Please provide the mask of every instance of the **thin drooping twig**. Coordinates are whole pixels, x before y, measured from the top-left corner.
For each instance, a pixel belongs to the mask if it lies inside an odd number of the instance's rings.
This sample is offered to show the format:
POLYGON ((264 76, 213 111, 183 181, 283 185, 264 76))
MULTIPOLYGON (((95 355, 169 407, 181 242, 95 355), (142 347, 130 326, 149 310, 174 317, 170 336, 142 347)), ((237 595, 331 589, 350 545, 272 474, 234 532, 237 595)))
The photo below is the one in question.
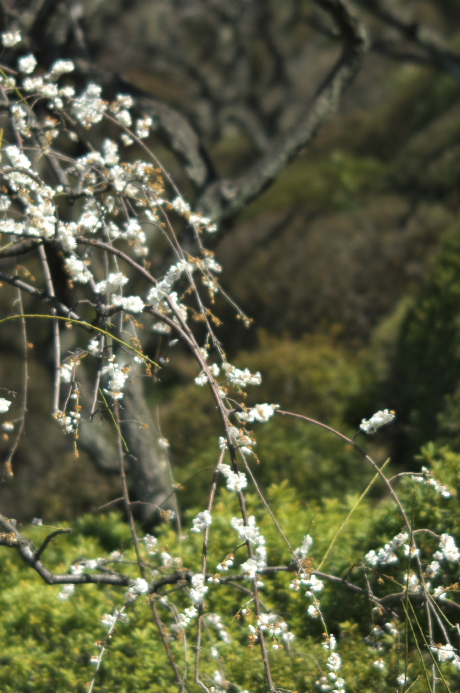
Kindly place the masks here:
MULTIPOLYGON (((56 414, 59 410, 60 382, 61 368, 61 347, 59 321, 54 319, 52 327, 53 327, 54 355, 54 378, 53 413, 56 414)), ((41 262, 47 288, 48 295, 53 296, 55 295, 54 287, 49 265, 44 246, 39 244, 38 251, 41 262)), ((52 314, 56 315, 56 308, 52 306, 51 310, 52 314)))

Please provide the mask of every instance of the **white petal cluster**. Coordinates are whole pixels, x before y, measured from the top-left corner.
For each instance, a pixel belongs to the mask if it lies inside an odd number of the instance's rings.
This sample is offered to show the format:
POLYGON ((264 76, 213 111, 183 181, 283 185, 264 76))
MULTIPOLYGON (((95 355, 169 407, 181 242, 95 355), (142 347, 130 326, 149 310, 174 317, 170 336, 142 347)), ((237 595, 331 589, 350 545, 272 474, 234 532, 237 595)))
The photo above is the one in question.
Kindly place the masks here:
POLYGON ((443 484, 435 478, 434 474, 426 467, 422 467, 422 472, 419 474, 411 476, 412 480, 418 483, 424 483, 434 488, 434 490, 445 498, 451 498, 452 494, 448 488, 448 487, 443 484))
POLYGON ((153 122, 151 117, 145 116, 145 117, 138 119, 135 126, 135 132, 136 136, 140 139, 144 139, 149 137, 150 131, 152 127, 153 122))
POLYGON ((246 475, 242 472, 233 472, 229 465, 225 464, 220 464, 218 468, 220 472, 224 475, 227 481, 227 488, 232 491, 237 492, 242 491, 247 485, 247 480, 246 475))
MULTIPOLYGON (((208 381, 208 376, 203 370, 200 375, 195 378, 195 383, 200 386, 205 385, 208 381)), ((212 376, 215 378, 219 375, 220 369, 217 364, 211 364, 208 368, 212 376)))
POLYGON ((12 47, 20 42, 22 39, 20 31, 14 32, 7 32, 1 34, 2 45, 6 48, 12 47))
POLYGON ((254 579, 257 574, 257 561, 251 558, 245 562, 241 565, 241 569, 242 569, 246 577, 250 579, 254 579))
POLYGON ((434 558, 440 560, 444 558, 450 562, 455 562, 459 561, 460 557, 460 553, 457 547, 454 538, 450 535, 444 532, 441 536, 439 551, 434 554, 434 558))
POLYGON ((196 617, 199 611, 193 606, 185 609, 183 613, 179 613, 176 620, 176 623, 172 625, 172 629, 176 631, 182 631, 185 629, 192 619, 196 617))
POLYGON ((128 278, 121 272, 115 272, 117 273, 112 273, 104 280, 96 284, 96 293, 108 293, 113 292, 124 286, 128 282, 128 278))
POLYGON ((395 536, 390 543, 386 544, 383 548, 378 551, 372 550, 366 554, 365 559, 370 565, 375 566, 379 564, 384 565, 396 563, 399 559, 394 551, 408 542, 409 536, 407 532, 402 532, 395 536))
POLYGON ((120 400, 123 396, 123 388, 128 377, 128 373, 126 368, 121 366, 114 361, 103 367, 101 373, 102 376, 108 376, 109 382, 107 388, 103 391, 115 400, 120 400))
POLYGON ((206 528, 210 526, 212 522, 212 517, 211 513, 207 510, 206 510, 199 513, 196 518, 193 519, 193 525, 191 531, 195 533, 199 533, 204 532, 206 528))
POLYGON ((279 404, 265 404, 267 403, 257 405, 251 409, 242 412, 238 412, 237 415, 240 420, 247 423, 258 422, 266 422, 274 415, 275 411, 279 408, 279 404))
POLYGON ((75 70, 75 64, 71 61, 59 59, 52 66, 50 72, 46 75, 45 79, 51 81, 55 81, 59 79, 62 75, 67 74, 75 70))
POLYGON ((29 54, 22 57, 18 60, 18 68, 19 72, 26 74, 32 73, 35 69, 37 65, 37 60, 33 54, 29 54))
POLYGON ((124 297, 115 295, 116 296, 112 296, 112 302, 114 306, 119 306, 123 308, 123 310, 128 311, 134 313, 140 313, 144 311, 145 305, 141 298, 138 296, 128 296, 124 297))
POLYGON ((260 385, 262 381, 261 375, 259 372, 252 374, 247 368, 243 370, 239 369, 228 363, 224 363, 223 366, 227 378, 229 382, 237 387, 242 388, 246 387, 249 385, 260 385))
POLYGON ((204 618, 207 624, 215 629, 220 639, 227 644, 231 642, 231 638, 229 634, 227 629, 223 623, 221 616, 215 613, 207 613, 204 618))
POLYGON ((139 595, 147 593, 149 589, 149 583, 145 579, 141 578, 137 578, 127 591, 125 594, 125 599, 127 602, 131 602, 135 600, 139 595))
POLYGON ((113 615, 105 614, 101 618, 101 623, 110 629, 115 625, 118 620, 124 623, 128 622, 129 618, 126 614, 122 611, 116 608, 113 615))
POLYGON ((106 110, 107 106, 101 98, 102 89, 99 85, 93 84, 89 84, 85 91, 81 95, 73 101, 72 106, 73 112, 78 121, 87 129, 92 125, 101 121, 106 110))
MULTIPOLYGON (((256 523, 255 517, 252 514, 248 519, 248 523, 246 526, 241 518, 233 517, 230 523, 233 528, 238 532, 239 537, 241 540, 250 542, 254 547, 254 553, 255 569, 259 571, 263 570, 267 565, 267 557, 266 542, 264 537, 261 533, 256 523)), ((249 564, 249 561, 241 566, 246 574, 248 571, 244 566, 249 564)), ((250 566, 252 570, 253 566, 251 562, 250 566)))
POLYGON ((149 534, 147 534, 143 539, 142 541, 144 541, 147 551, 149 555, 155 555, 158 551, 158 539, 155 537, 149 534))
POLYGON ((287 623, 279 615, 272 613, 261 614, 257 621, 257 625, 260 630, 268 633, 273 636, 279 637, 280 636, 286 640, 292 640, 295 636, 291 633, 289 633, 287 623))
POLYGON ((194 574, 191 579, 192 588, 190 590, 190 596, 192 601, 194 605, 202 604, 204 600, 205 595, 209 588, 204 584, 204 578, 202 574, 194 574))
POLYGON ((234 561, 234 556, 233 554, 229 554, 226 558, 217 565, 217 570, 220 571, 226 571, 233 565, 234 561))
POLYGON ((0 398, 0 413, 6 413, 11 405, 11 401, 8 400, 4 398, 0 398))
POLYGON ((308 555, 310 549, 313 543, 313 539, 312 538, 308 533, 304 538, 301 546, 294 551, 295 555, 300 558, 303 558, 308 555))
POLYGON ((451 644, 432 646, 430 649, 436 654, 440 663, 444 662, 449 661, 458 669, 460 669, 460 658, 457 652, 451 644))
POLYGON ((88 283, 92 278, 92 274, 86 265, 81 259, 74 255, 69 256, 71 257, 66 258, 65 263, 73 281, 84 284, 88 283))
POLYGON ((73 584, 66 584, 65 586, 64 584, 61 590, 58 594, 58 598, 62 601, 64 601, 68 600, 70 596, 74 593, 75 589, 75 585, 73 584))
POLYGON ((360 425, 360 429, 364 432, 368 434, 374 434, 377 430, 383 426, 393 422, 396 416, 395 412, 391 410, 386 409, 381 411, 376 412, 369 420, 363 419, 360 425))

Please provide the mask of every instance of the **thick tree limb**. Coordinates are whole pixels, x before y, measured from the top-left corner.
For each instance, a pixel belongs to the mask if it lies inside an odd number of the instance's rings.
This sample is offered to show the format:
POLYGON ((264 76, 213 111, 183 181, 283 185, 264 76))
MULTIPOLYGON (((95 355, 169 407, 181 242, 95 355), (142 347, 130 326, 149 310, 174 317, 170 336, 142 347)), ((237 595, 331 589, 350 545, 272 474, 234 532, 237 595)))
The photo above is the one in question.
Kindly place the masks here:
POLYGON ((415 21, 409 21, 399 12, 384 0, 355 0, 358 4, 388 25, 399 31, 405 39, 416 45, 427 53, 432 64, 446 71, 453 76, 456 80, 460 81, 460 55, 452 51, 442 38, 432 30, 419 24, 415 21))
POLYGON ((352 12, 345 0, 315 0, 319 6, 331 14, 339 29, 344 42, 344 46, 341 57, 320 89, 311 106, 292 129, 274 142, 267 153, 245 174, 235 181, 224 180, 216 182, 207 187, 198 202, 197 208, 200 212, 216 221, 223 221, 236 215, 271 184, 285 167, 304 147, 310 143, 321 127, 335 110, 343 93, 360 69, 367 46, 367 38, 362 24, 352 12))

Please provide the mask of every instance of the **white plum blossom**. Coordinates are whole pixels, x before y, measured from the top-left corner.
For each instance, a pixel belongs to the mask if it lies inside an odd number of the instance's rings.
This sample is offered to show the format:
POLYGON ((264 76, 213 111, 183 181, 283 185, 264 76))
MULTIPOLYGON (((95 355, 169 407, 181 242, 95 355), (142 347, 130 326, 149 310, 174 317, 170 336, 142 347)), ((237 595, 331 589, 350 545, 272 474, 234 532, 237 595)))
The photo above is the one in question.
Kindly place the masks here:
POLYGON ((158 551, 158 539, 155 537, 149 534, 147 534, 143 539, 142 541, 144 541, 147 551, 150 555, 155 555, 158 551))
POLYGON ((37 65, 37 60, 33 54, 29 54, 18 59, 18 70, 24 74, 28 74, 32 73, 35 69, 37 65))
POLYGON ((50 72, 46 75, 45 79, 52 81, 59 79, 63 74, 67 74, 75 70, 75 66, 72 61, 59 59, 51 66, 50 72))
POLYGON ((385 409, 377 412, 372 416, 370 420, 363 419, 360 425, 360 429, 364 432, 368 434, 374 434, 377 430, 383 426, 393 422, 396 416, 395 412, 391 410, 385 409))
POLYGON ((226 571, 233 565, 234 561, 234 556, 233 554, 229 554, 223 561, 217 565, 217 570, 220 571, 226 571))
POLYGON ((248 578, 252 579, 256 576, 257 572, 257 561, 254 559, 249 558, 246 562, 244 562, 241 566, 241 567, 244 573, 248 578))
POLYGON ((84 284, 88 283, 92 278, 92 274, 86 265, 83 260, 74 255, 69 256, 71 257, 66 258, 65 263, 73 281, 78 282, 84 284))
POLYGON ((430 486, 435 489, 434 490, 445 498, 451 498, 452 494, 448 488, 448 487, 443 484, 435 478, 433 474, 428 468, 424 466, 421 473, 416 475, 411 475, 412 480, 418 483, 424 483, 430 486))
POLYGON ((11 405, 11 401, 8 400, 4 398, 0 398, 0 413, 6 413, 11 405))
POLYGON ((115 295, 116 296, 112 296, 112 302, 114 306, 119 306, 123 308, 123 310, 128 311, 134 313, 140 313, 144 311, 145 305, 141 298, 138 296, 128 296, 124 297, 115 295))
POLYGON ((404 686, 410 681, 409 677, 405 674, 400 674, 396 679, 396 683, 400 686, 404 686))
POLYGON ((430 649, 435 652, 438 658, 439 662, 451 661, 456 658, 456 654, 455 650, 451 644, 447 644, 443 645, 432 646, 430 649))
POLYGON ((208 613, 204 617, 207 624, 212 627, 216 630, 219 637, 224 643, 231 643, 231 638, 227 629, 223 623, 221 616, 215 613, 208 613))
POLYGON ((313 597, 315 593, 322 591, 324 588, 324 583, 315 576, 316 575, 311 574, 308 578, 302 578, 300 582, 305 585, 309 588, 305 593, 306 597, 307 596, 313 597))
POLYGON ((253 375, 247 368, 243 370, 239 369, 228 363, 224 363, 223 368, 229 382, 239 388, 243 388, 249 385, 260 385, 262 381, 261 373, 257 372, 253 375))
POLYGON ((74 114, 77 119, 84 127, 88 128, 92 125, 101 121, 107 106, 101 99, 102 88, 98 85, 94 84, 90 84, 80 96, 73 101, 72 106, 74 114))
POLYGON ((128 377, 128 370, 113 361, 101 369, 101 375, 109 377, 108 387, 103 391, 110 396, 117 401, 123 397, 123 388, 128 377))
POLYGON ((232 491, 239 492, 247 486, 247 479, 246 475, 242 472, 238 472, 236 473, 232 471, 229 465, 225 464, 220 464, 218 468, 221 473, 226 477, 227 481, 227 488, 232 491))
MULTIPOLYGON (((455 562, 459 561, 460 557, 460 553, 457 547, 454 538, 450 535, 446 533, 441 535, 440 546, 440 550, 441 556, 450 562, 455 562)), ((438 555, 435 554, 434 557, 438 559, 438 555)))
POLYGON ((313 543, 313 539, 310 535, 306 535, 303 540, 302 545, 298 548, 294 552, 297 557, 299 557, 303 558, 308 555, 310 549, 313 543))
POLYGON ((149 583, 145 579, 141 578, 137 578, 127 591, 125 594, 125 600, 128 602, 135 600, 139 595, 147 593, 149 589, 149 583))
POLYGON ((114 166, 119 163, 120 158, 117 143, 111 140, 107 139, 103 143, 102 149, 105 163, 109 166, 114 166))
POLYGON ((404 531, 394 537, 391 542, 387 544, 377 552, 372 550, 366 554, 365 559, 370 565, 375 566, 379 564, 386 565, 398 562, 398 558, 395 552, 396 549, 406 544, 409 539, 409 534, 404 531))
POLYGON ((117 273, 112 273, 104 280, 96 284, 96 293, 108 293, 113 292, 124 286, 128 282, 128 278, 121 272, 115 272, 117 273))
POLYGON ((268 421, 279 407, 279 404, 265 404, 267 403, 257 405, 253 408, 246 411, 240 412, 237 413, 237 417, 242 421, 247 423, 258 422, 264 422, 268 421))
POLYGON ((62 601, 64 601, 68 600, 70 596, 74 593, 75 589, 75 585, 73 584, 66 584, 65 586, 64 584, 61 590, 58 594, 58 598, 62 601))
POLYGON ((178 631, 183 631, 187 626, 193 618, 195 618, 199 611, 193 606, 185 609, 183 613, 178 614, 176 621, 176 623, 172 625, 173 630, 178 631))
MULTIPOLYGON (((200 375, 195 378, 195 383, 200 386, 205 385, 208 381, 208 376, 203 370, 200 375)), ((214 378, 219 375, 220 369, 217 364, 212 364, 208 366, 209 371, 214 378)))
POLYGON ((17 44, 22 40, 21 31, 16 31, 14 32, 10 32, 2 33, 1 38, 3 46, 7 48, 12 47, 17 44))
POLYGON ((204 578, 202 574, 194 574, 191 579, 192 588, 190 590, 190 596, 193 604, 197 605, 203 603, 205 595, 209 588, 204 585, 204 578))
POLYGON ((190 211, 190 205, 183 200, 184 199, 180 197, 176 197, 172 202, 171 204, 173 209, 178 213, 184 215, 189 213, 190 211))
POLYGON ((148 137, 150 133, 150 130, 152 126, 153 122, 151 117, 146 116, 141 118, 136 121, 135 128, 135 132, 136 136, 140 139, 144 139, 148 137))
POLYGON ((212 518, 211 513, 207 510, 206 510, 199 513, 196 518, 193 519, 193 526, 191 530, 192 532, 197 533, 203 532, 206 528, 210 526, 212 522, 212 518))

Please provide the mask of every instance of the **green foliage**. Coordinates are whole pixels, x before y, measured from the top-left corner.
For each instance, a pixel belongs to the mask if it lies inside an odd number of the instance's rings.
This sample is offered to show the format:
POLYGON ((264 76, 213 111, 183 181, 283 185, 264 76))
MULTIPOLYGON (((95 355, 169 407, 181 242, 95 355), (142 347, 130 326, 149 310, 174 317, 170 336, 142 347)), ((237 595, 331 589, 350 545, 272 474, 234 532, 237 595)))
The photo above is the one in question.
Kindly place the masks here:
MULTIPOLYGON (((99 622, 100 617, 123 604, 123 589, 90 585, 80 586, 67 602, 57 599, 59 588, 46 585, 10 549, 1 548, 0 562, 3 584, 0 594, 0 620, 2 693, 72 690, 83 692, 94 671, 88 659, 98 652, 93 643, 104 638, 107 630, 99 622)), ((381 547, 402 529, 402 519, 393 503, 349 496, 305 502, 303 492, 285 480, 267 489, 267 500, 283 531, 295 549, 309 532, 314 540, 310 553, 314 568, 345 577, 366 588, 361 566, 367 550, 381 547)), ((432 664, 426 647, 416 650, 413 632, 425 627, 422 613, 397 623, 399 637, 385 636, 382 641, 386 668, 380 672, 372 663, 380 657, 371 632, 374 626, 384 626, 389 614, 377 612, 365 597, 349 592, 346 587, 325 581, 325 590, 320 594, 322 612, 329 631, 337 637, 348 691, 358 693, 393 690, 396 677, 405 670, 406 660, 414 691, 427 691, 424 670, 432 664)), ((145 597, 128 606, 129 623, 118 625, 98 677, 95 690, 109 693, 115 689, 136 693, 140 690, 155 693, 176 690, 174 679, 145 597)), ((265 608, 286 620, 296 637, 289 649, 272 650, 277 638, 267 638, 276 684, 292 690, 316 690, 315 682, 328 673, 326 662, 328 654, 321 644, 324 626, 305 612, 311 600, 288 587, 295 574, 283 572, 263 578, 262 600, 265 608)), ((217 671, 242 689, 257 693, 267 690, 258 644, 250 645, 248 625, 256 623, 252 601, 232 585, 209 584, 205 612, 221 614, 232 640, 224 644, 211 624, 203 629, 202 679, 211 686, 217 671)), ((436 532, 460 533, 460 512, 455 499, 460 491, 460 454, 430 446, 422 451, 423 460, 454 494, 454 499, 444 499, 429 486, 417 484, 404 476, 398 490, 416 528, 428 526, 436 532)), ((117 514, 81 517, 71 535, 58 536, 45 552, 45 563, 56 572, 66 571, 78 558, 95 558, 120 547, 128 560, 133 557, 128 528, 117 514)), ((236 571, 247 556, 234 531, 229 529, 229 519, 239 513, 237 496, 222 489, 215 500, 208 555, 208 569, 210 573, 230 553, 234 553, 236 571)), ((157 529, 161 549, 181 558, 182 566, 199 572, 202 535, 187 533, 189 521, 202 507, 190 509, 180 538, 171 524, 157 529)), ((170 645, 192 692, 196 690, 193 681, 195 622, 191 621, 183 640, 174 636, 174 617, 167 604, 158 603, 159 613, 171 638, 170 645)), ((287 565, 293 557, 256 493, 247 496, 249 514, 254 514, 267 543, 270 565, 287 565)), ((379 571, 369 571, 374 591, 379 596, 395 587, 386 579, 378 585, 379 571)), ((191 604, 184 591, 169 591, 169 600, 182 610, 191 604)), ((453 690, 459 682, 458 676, 447 663, 442 670, 453 690)), ((436 550, 436 540, 428 534, 420 542, 423 552, 436 550)), ((28 532, 38 546, 46 528, 31 528, 28 532)), ((386 567, 382 574, 400 579, 402 566, 386 567)), ((455 576, 453 568, 442 576, 447 581, 455 576)), ((148 560, 153 569, 159 560, 151 556, 148 560)), ((135 564, 128 569, 136 577, 135 564)))
POLYGON ((433 260, 431 270, 424 291, 409 314, 403 326, 392 379, 397 390, 395 394, 398 413, 410 426, 409 452, 413 453, 423 443, 432 440, 447 442, 452 445, 458 441, 460 366, 460 322, 458 309, 460 298, 460 225, 456 224, 444 237, 438 252, 433 260))
MULTIPOLYGON (((369 389, 373 377, 366 354, 338 345, 333 338, 306 336, 297 342, 277 338, 261 333, 259 350, 252 352, 242 353, 237 361, 253 371, 260 370, 264 376, 261 386, 252 389, 246 404, 276 401, 285 410, 307 415, 335 427, 352 437, 357 429, 345 424, 351 404, 358 413, 360 396, 369 389)), ((362 464, 353 452, 347 450, 339 440, 311 424, 276 415, 271 421, 264 425, 254 424, 254 431, 257 441, 255 450, 261 462, 251 464, 258 481, 265 487, 284 478, 298 488, 302 497, 309 500, 336 496, 337 479, 341 480, 343 491, 352 492, 361 486, 362 464)), ((173 393, 171 401, 164 409, 164 431, 171 443, 171 453, 175 468, 181 466, 177 479, 185 487, 181 497, 181 507, 188 507, 200 497, 204 506, 208 494, 211 472, 217 462, 220 425, 214 405, 206 388, 198 388, 193 384, 173 393), (215 446, 209 445, 214 438, 215 446)), ((355 421, 356 425, 367 412, 362 409, 355 421)))

